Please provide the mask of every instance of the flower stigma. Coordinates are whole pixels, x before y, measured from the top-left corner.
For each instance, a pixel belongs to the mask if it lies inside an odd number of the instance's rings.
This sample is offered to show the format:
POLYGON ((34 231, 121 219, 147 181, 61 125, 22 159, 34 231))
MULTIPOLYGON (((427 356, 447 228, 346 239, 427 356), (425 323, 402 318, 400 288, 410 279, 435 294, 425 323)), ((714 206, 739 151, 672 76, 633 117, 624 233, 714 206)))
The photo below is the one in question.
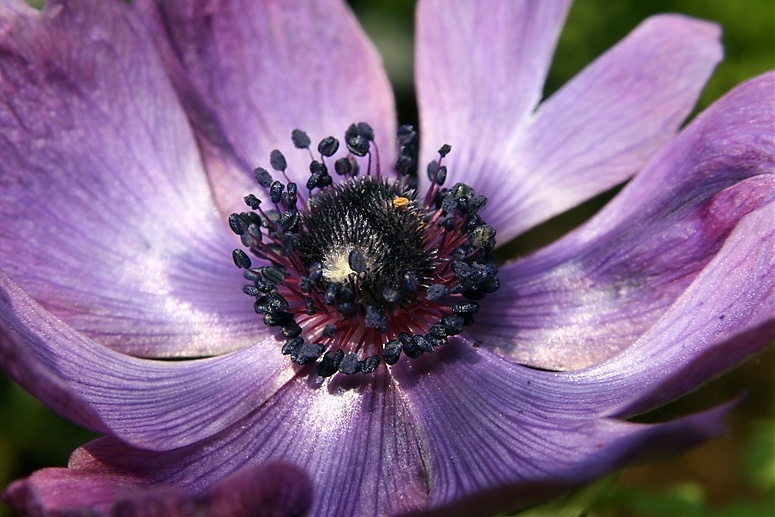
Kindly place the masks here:
POLYGON ((363 122, 351 125, 343 135, 348 154, 334 160, 340 144, 332 135, 321 140, 314 155, 308 135, 299 129, 292 132, 291 140, 296 148, 309 153, 311 159, 305 194, 286 176, 287 160, 279 150, 272 150, 269 163, 276 174, 258 166, 253 173, 264 193, 263 200, 251 193, 243 199, 251 210, 229 215, 229 225, 247 250, 235 249, 231 256, 249 282, 242 290, 255 299, 254 311, 263 317, 264 325, 276 328, 283 343, 280 351, 300 366, 316 364, 316 375, 372 373, 383 363, 394 366, 402 355, 412 359, 433 351, 473 322, 480 300, 500 287, 493 252, 496 231, 478 215, 487 200, 462 182, 444 188, 447 171, 442 159, 452 150, 447 144, 439 148, 439 157, 426 166, 430 184, 425 193, 419 194, 417 176, 418 135, 412 126, 401 126, 397 132, 399 154, 392 177, 383 176, 371 126, 363 122), (358 159, 366 157, 366 171, 362 175, 358 159), (254 267, 250 254, 264 263, 254 267), (330 166, 339 178, 336 182, 329 173, 330 166))

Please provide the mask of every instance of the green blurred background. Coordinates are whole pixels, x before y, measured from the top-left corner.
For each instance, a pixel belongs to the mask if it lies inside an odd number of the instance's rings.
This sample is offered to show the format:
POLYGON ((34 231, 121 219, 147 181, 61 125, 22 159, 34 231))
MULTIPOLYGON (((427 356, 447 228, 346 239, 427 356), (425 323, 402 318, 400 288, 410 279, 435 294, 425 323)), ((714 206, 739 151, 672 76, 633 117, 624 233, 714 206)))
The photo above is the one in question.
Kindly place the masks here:
MULTIPOLYGON (((724 437, 707 443, 682 456, 660 463, 630 468, 551 503, 519 514, 527 516, 696 516, 775 517, 775 351, 772 347, 684 398, 642 417, 638 421, 661 421, 719 404, 742 394, 748 394, 729 415, 729 433, 724 437)), ((769 0, 576 0, 564 29, 545 90, 547 96, 650 15, 662 12, 675 12, 715 21, 722 25, 726 57, 712 77, 699 102, 698 112, 740 82, 775 66, 775 2, 769 0)), ((0 375, 0 487, 41 467, 66 465, 69 452, 95 435, 59 418, 4 377, 0 375)), ((351 0, 354 10, 382 53, 397 96, 400 123, 417 123, 412 77, 413 0, 351 0)), ((509 244, 501 258, 524 254, 559 237, 594 213, 614 192, 609 192, 547 223, 509 244)), ((4 504, 0 503, 0 517, 15 515, 4 504)))

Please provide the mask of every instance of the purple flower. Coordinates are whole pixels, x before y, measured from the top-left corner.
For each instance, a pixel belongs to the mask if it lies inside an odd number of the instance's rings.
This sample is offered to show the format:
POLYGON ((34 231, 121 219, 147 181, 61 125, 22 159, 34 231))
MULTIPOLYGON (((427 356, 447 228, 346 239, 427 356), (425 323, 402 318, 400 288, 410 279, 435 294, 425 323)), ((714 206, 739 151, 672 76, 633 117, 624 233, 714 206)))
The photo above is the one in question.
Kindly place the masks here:
MULTIPOLYGON (((772 72, 741 85, 676 134, 721 53, 717 26, 675 15, 651 18, 542 104, 540 92, 569 1, 419 2, 416 64, 422 138, 418 149, 408 128, 398 130, 389 86, 378 57, 346 7, 336 0, 319 0, 300 7, 284 1, 121 3, 59 0, 38 13, 19 2, 0 7, 0 362, 8 375, 55 411, 106 436, 75 450, 67 468, 45 469, 11 485, 2 497, 30 515, 84 511, 127 514, 387 515, 427 511, 469 516, 518 509, 640 459, 677 452, 721 432, 724 407, 658 425, 631 424, 627 419, 679 396, 767 344, 773 337, 774 78, 772 72), (305 240, 327 203, 353 214, 360 209, 355 184, 384 202, 388 228, 408 226, 421 236, 384 247, 415 255, 395 268, 399 279, 377 275, 374 247, 363 242, 328 249, 324 238, 305 240), (488 258, 494 231, 500 244, 634 175, 632 182, 594 218, 551 246, 493 270, 488 258), (388 182, 373 187, 354 176, 353 166, 388 182), (397 159, 410 174, 394 182, 397 159), (408 186, 419 162, 418 195, 408 186), (436 184, 443 165, 448 191, 436 184)), ((344 230, 332 223, 332 242, 344 230)))

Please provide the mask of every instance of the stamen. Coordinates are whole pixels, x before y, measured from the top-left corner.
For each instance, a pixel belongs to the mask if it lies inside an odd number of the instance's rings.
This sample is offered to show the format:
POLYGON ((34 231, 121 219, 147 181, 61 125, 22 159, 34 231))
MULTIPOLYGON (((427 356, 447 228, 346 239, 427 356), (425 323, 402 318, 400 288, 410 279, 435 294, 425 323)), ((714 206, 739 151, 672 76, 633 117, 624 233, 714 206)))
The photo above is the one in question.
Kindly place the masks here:
POLYGON ((317 143, 318 158, 312 155, 310 138, 303 130, 292 131, 292 145, 311 154, 306 197, 287 176, 288 163, 280 150, 270 152, 269 165, 284 176, 285 182, 273 179, 267 170, 257 166, 253 176, 275 208, 263 210, 260 197, 249 193, 243 200, 251 211, 229 215, 229 226, 249 251, 263 263, 256 267, 246 252, 236 248, 231 257, 248 282, 242 291, 255 299, 254 308, 266 326, 276 328, 284 343, 279 351, 301 367, 316 363, 315 371, 320 377, 374 373, 383 360, 388 367, 396 364, 402 355, 412 359, 432 352, 473 322, 482 298, 499 287, 495 262, 491 252, 495 244, 495 230, 478 215, 487 200, 462 182, 443 189, 448 170, 442 161, 452 149, 446 144, 439 149, 439 158, 426 167, 431 185, 422 197, 417 192, 418 133, 410 126, 401 126, 397 131, 398 153, 394 179, 383 178, 373 128, 364 122, 350 125, 343 136, 347 154, 333 161, 337 182, 328 172, 327 160, 340 152, 339 140, 330 135, 317 143), (366 162, 366 176, 360 177, 360 159, 366 162))
POLYGON ((283 154, 278 150, 276 149, 270 152, 270 164, 273 169, 281 172, 285 171, 287 167, 287 163, 285 158, 283 154))
POLYGON ((307 149, 310 147, 311 141, 307 133, 298 129, 292 130, 292 141, 295 147, 299 149, 307 149))
POLYGON ((332 136, 330 136, 325 138, 319 143, 318 147, 318 151, 322 156, 329 157, 333 156, 337 151, 339 147, 339 141, 332 136))

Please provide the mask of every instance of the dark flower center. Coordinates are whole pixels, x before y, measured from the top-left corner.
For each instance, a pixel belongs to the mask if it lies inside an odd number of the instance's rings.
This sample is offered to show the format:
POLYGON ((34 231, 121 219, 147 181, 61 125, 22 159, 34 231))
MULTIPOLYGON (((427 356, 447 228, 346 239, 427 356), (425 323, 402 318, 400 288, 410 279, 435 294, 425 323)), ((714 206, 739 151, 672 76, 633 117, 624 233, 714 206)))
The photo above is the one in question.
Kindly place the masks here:
POLYGON ((319 160, 310 151, 310 138, 298 129, 291 135, 294 145, 311 153, 310 175, 306 183, 307 196, 300 195, 296 183, 287 180, 285 156, 277 149, 270 154, 270 164, 287 182, 276 181, 266 169, 256 168, 255 177, 273 208, 264 210, 261 199, 251 194, 244 198, 251 211, 230 215, 229 224, 251 253, 265 263, 255 267, 246 251, 234 249, 233 260, 251 283, 244 286, 244 292, 255 298, 254 307, 267 326, 276 327, 285 340, 281 351, 299 365, 317 364, 317 374, 324 377, 337 373, 372 373, 383 362, 393 366, 402 354, 412 359, 433 351, 470 324, 479 308, 478 300, 500 287, 492 251, 496 231, 477 214, 487 200, 462 183, 443 189, 447 168, 441 163, 450 149, 446 144, 439 150, 439 159, 428 165, 429 188, 423 196, 417 192, 417 133, 408 125, 398 130, 399 157, 394 179, 383 178, 371 126, 362 123, 350 125, 344 136, 349 155, 334 161, 333 168, 342 181, 335 183, 328 171, 328 161, 339 149, 339 141, 333 137, 324 138, 318 145, 319 160), (366 175, 361 176, 357 158, 368 156, 366 175))
POLYGON ((426 215, 417 202, 415 191, 395 182, 379 180, 371 176, 364 176, 324 190, 310 200, 307 213, 302 219, 307 231, 301 236, 299 248, 303 261, 308 268, 320 263, 322 276, 321 287, 325 289, 336 284, 340 290, 351 284, 350 279, 354 278, 359 296, 358 304, 380 310, 390 310, 396 303, 409 300, 416 292, 415 283, 427 282, 433 271, 433 253, 424 246, 426 215))

